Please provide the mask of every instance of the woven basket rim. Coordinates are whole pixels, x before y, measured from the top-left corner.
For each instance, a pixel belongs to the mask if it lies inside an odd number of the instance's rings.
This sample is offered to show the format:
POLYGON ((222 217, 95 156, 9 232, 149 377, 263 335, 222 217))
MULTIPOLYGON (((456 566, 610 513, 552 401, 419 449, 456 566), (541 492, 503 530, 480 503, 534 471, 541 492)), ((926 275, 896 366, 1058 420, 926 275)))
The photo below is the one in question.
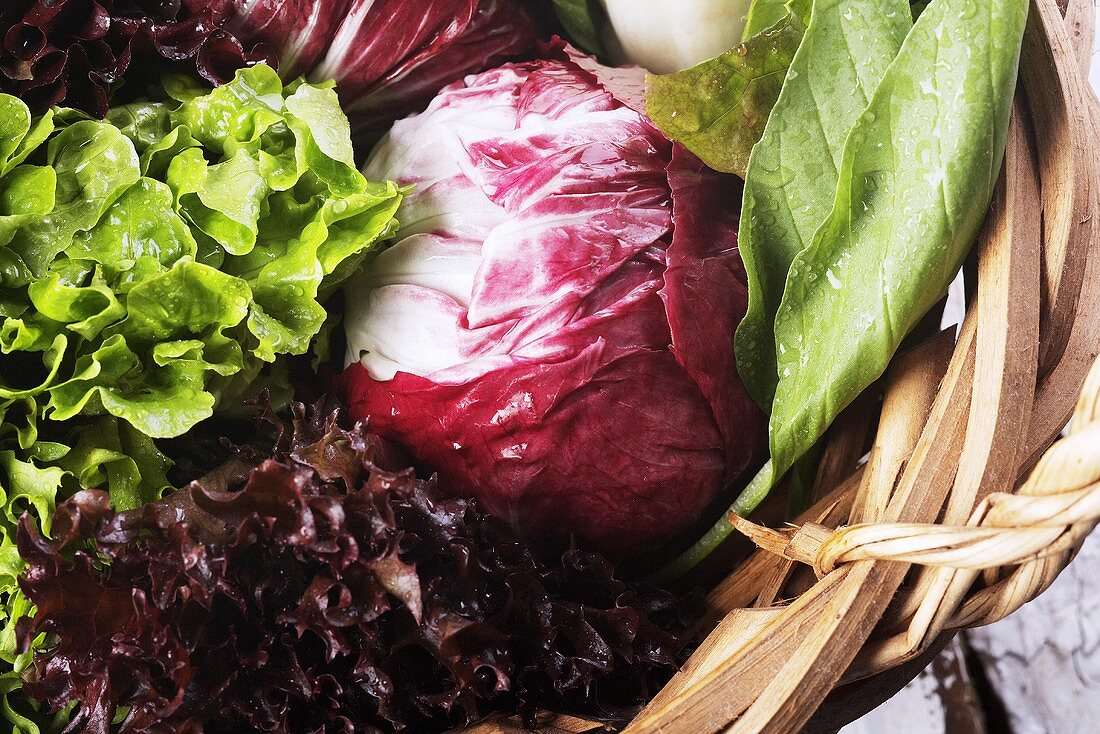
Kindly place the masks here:
MULTIPOLYGON (((1022 54, 1020 88, 995 201, 967 274, 974 292, 960 333, 942 332, 895 359, 885 379, 880 415, 875 400, 858 401, 834 426, 817 485, 832 488, 792 526, 772 529, 730 518, 761 549, 726 578, 710 595, 709 633, 685 667, 625 730, 631 734, 781 733, 802 730, 831 690, 909 664, 886 688, 889 694, 921 668, 916 663, 959 630, 1000 620, 1049 587, 1100 519, 1100 361, 1091 369, 1100 339, 1100 170, 1097 159, 1099 107, 1081 69, 1091 59, 1094 10, 1089 0, 1071 0, 1063 10, 1052 0, 1033 0, 1022 54), (799 566, 813 570, 816 581, 801 589, 790 586, 799 566), (856 468, 876 416, 879 421, 869 458, 856 468), (1055 442, 1079 392, 1069 435, 1055 442)), ((559 716, 549 725, 552 731, 589 731, 594 724, 559 716)), ((481 732, 510 731, 502 723, 481 732)), ((834 714, 829 730, 846 722, 834 714)))
MULTIPOLYGON (((882 400, 859 400, 834 424, 818 476, 819 500, 790 526, 772 529, 736 517, 730 520, 760 548, 712 591, 700 646, 686 665, 626 729, 627 734, 784 734, 803 729, 833 691, 839 703, 806 731, 832 731, 890 695, 922 669, 922 663, 960 629, 1001 620, 1050 586, 1100 519, 1100 216, 1100 107, 1087 82, 1096 13, 1091 0, 1032 0, 1004 165, 991 212, 965 273, 971 291, 967 316, 958 331, 941 331, 895 359, 880 386, 882 400), (1069 434, 1058 438, 1072 413, 1069 434)), ((546 724, 551 732, 603 731, 595 722, 553 715, 546 724)), ((522 730, 509 722, 492 722, 468 731, 490 734, 522 730)))
MULTIPOLYGON (((853 475, 834 471, 831 491, 793 527, 768 529, 734 517, 735 524, 763 549, 711 594, 715 610, 724 615, 682 672, 628 728, 627 732, 786 732, 800 730, 832 689, 914 661, 961 629, 1000 620, 1049 587, 1100 517, 1100 363, 1089 372, 1100 339, 1099 250, 1093 218, 1098 212, 1097 105, 1080 66, 1091 58, 1094 9, 1086 0, 1070 0, 1064 15, 1054 0, 1033 0, 1021 63, 1021 92, 1015 105, 1002 178, 969 274, 978 282, 960 334, 940 334, 895 361, 887 378, 881 419, 869 460, 853 475), (817 582, 781 606, 785 585, 798 564, 814 570, 817 582), (1051 445, 1067 418, 1078 388, 1082 389, 1069 435, 1051 445)), ((850 472, 852 448, 861 448, 868 417, 863 406, 850 425, 841 425, 828 447, 848 457, 839 464, 850 472)))

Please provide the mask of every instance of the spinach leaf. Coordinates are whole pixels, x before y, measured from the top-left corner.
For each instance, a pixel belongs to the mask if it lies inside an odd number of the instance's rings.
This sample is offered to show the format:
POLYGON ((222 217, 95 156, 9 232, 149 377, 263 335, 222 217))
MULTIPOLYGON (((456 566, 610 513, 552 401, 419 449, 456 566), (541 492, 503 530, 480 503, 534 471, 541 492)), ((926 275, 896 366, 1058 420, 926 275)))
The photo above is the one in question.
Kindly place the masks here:
POLYGON ((761 137, 773 106, 780 94, 785 76, 805 32, 805 25, 795 12, 789 12, 777 23, 722 55, 676 73, 648 77, 646 106, 650 118, 668 137, 681 143, 713 169, 744 177, 751 150, 761 137))
POLYGON ((602 29, 606 23, 606 15, 600 0, 552 0, 559 19, 572 40, 584 49, 596 55, 602 55, 605 51, 602 41, 602 29))
POLYGON ((793 262, 775 325, 779 378, 771 421, 772 476, 780 476, 803 451, 821 436, 837 414, 884 371, 902 339, 942 295, 958 271, 983 222, 1001 166, 1028 1, 934 0, 921 16, 848 139, 843 156, 834 208, 811 245, 793 262))
POLYGON ((773 326, 792 261, 809 243, 831 210, 844 142, 912 26, 907 0, 816 0, 806 35, 794 58, 785 83, 760 140, 749 158, 739 233, 739 246, 749 281, 748 311, 737 332, 737 363, 741 377, 753 398, 763 407, 769 408, 778 381, 773 326))
MULTIPOLYGON (((755 508, 798 457, 814 445, 839 412, 884 371, 902 339, 947 288, 981 227, 1001 164, 1028 5, 1027 0, 933 0, 918 19, 844 145, 833 209, 809 246, 793 261, 775 326, 779 377, 770 424, 771 458, 729 509, 743 515, 755 508)), ((697 544, 657 575, 675 576, 694 565, 729 534, 731 527, 724 516, 697 544)))

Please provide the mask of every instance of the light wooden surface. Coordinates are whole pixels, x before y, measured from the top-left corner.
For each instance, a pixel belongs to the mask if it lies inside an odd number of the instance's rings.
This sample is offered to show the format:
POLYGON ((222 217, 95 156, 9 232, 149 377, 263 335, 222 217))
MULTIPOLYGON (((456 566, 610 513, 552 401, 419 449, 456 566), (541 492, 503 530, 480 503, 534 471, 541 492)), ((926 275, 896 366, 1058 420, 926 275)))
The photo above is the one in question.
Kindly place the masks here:
POLYGON ((1100 538, 1092 536, 1081 554, 1048 592, 1030 604, 1018 614, 989 627, 969 633, 970 643, 1005 711, 1013 734, 1055 734, 1083 732, 1100 732, 1100 561, 1100 538))
POLYGON ((992 626, 964 633, 927 671, 894 698, 841 731, 845 734, 1074 734, 1100 731, 1100 538, 1094 535, 1087 541, 1080 555, 1045 594, 1010 617, 992 626))

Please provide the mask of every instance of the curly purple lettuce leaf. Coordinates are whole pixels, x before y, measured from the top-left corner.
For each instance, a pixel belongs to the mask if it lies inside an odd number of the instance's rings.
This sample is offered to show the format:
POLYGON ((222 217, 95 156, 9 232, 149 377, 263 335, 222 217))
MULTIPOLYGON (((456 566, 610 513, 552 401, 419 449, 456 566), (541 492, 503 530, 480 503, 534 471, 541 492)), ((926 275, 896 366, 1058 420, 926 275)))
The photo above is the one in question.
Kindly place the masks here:
POLYGON ((105 116, 111 103, 130 101, 145 91, 145 86, 157 80, 161 71, 194 71, 213 86, 231 81, 238 69, 260 62, 275 63, 275 55, 260 43, 243 44, 237 36, 225 29, 220 9, 190 0, 169 0, 154 3, 137 0, 6 0, 0 8, 0 28, 5 29, 0 41, 0 91, 20 97, 36 114, 55 104, 75 108, 98 117, 105 116))
POLYGON ((345 431, 334 408, 320 404, 309 410, 296 405, 291 423, 265 412, 259 423, 260 447, 237 447, 229 463, 188 488, 140 510, 117 513, 103 492, 82 491, 58 507, 50 539, 24 519, 18 545, 29 567, 19 584, 38 612, 19 626, 24 647, 37 635, 47 633, 52 645, 36 653, 24 691, 57 709, 75 703, 70 730, 106 734, 119 711, 126 711, 118 732, 339 732, 440 731, 481 718, 492 710, 525 711, 567 705, 612 717, 630 714, 673 671, 683 652, 681 605, 663 593, 631 586, 618 579, 612 566, 599 556, 570 550, 549 564, 536 559, 509 527, 461 499, 441 500, 434 485, 403 469, 393 449, 360 425, 345 431))

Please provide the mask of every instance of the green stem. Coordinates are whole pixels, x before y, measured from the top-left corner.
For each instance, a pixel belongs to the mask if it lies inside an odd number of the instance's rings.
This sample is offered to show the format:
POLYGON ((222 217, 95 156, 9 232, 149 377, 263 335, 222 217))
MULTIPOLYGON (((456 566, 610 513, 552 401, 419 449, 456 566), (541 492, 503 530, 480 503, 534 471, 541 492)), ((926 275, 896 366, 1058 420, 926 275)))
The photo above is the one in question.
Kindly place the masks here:
POLYGON ((658 584, 666 584, 683 576, 716 549, 733 532, 733 527, 729 519, 729 515, 747 516, 765 499, 775 483, 770 460, 749 483, 719 520, 695 543, 678 557, 656 571, 648 580, 658 584))

